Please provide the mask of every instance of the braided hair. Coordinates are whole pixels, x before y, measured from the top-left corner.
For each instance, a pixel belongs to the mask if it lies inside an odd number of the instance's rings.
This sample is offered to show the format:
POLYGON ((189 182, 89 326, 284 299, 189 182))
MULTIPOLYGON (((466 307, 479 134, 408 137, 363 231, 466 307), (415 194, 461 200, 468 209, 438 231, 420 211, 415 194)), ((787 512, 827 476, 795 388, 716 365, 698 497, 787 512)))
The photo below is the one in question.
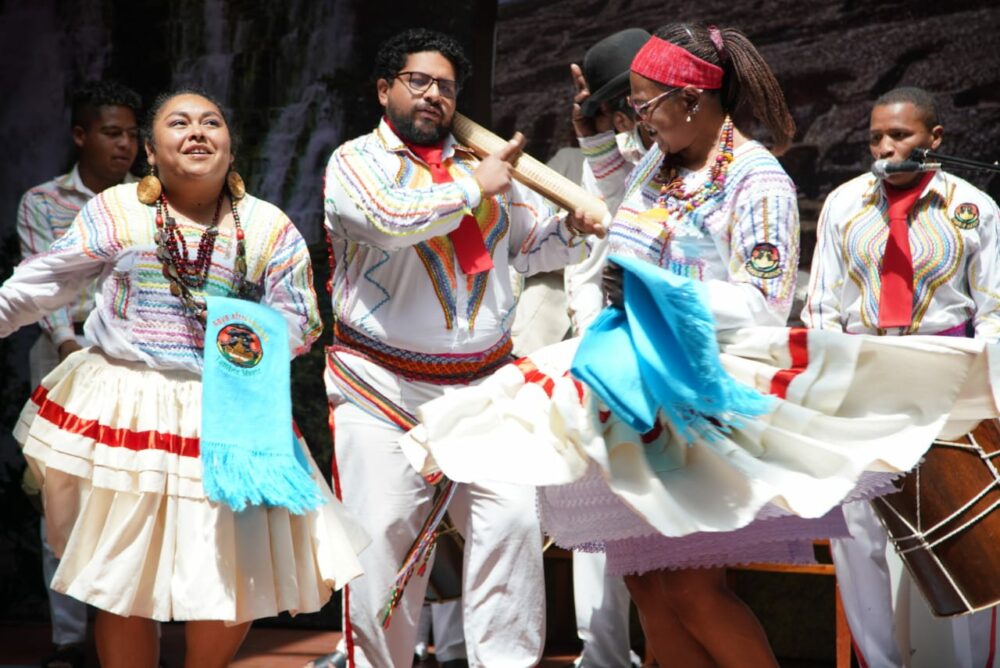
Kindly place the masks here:
POLYGON ((674 23, 663 26, 656 31, 655 36, 685 49, 694 55, 723 69, 722 88, 718 93, 723 110, 734 118, 734 122, 740 125, 740 118, 747 112, 766 127, 772 143, 772 151, 778 155, 789 147, 795 132, 795 123, 791 116, 783 93, 770 67, 746 36, 738 30, 730 28, 715 29, 693 24, 674 23))

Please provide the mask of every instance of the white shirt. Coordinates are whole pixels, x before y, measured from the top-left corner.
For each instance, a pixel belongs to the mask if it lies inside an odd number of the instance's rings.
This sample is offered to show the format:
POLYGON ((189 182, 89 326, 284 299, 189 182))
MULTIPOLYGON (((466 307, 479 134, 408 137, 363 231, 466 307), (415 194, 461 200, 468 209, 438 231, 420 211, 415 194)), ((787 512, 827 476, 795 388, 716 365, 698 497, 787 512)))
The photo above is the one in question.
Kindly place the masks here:
POLYGON ((808 296, 801 316, 807 327, 838 329, 854 334, 933 334, 973 321, 976 336, 995 341, 1000 339, 1000 258, 997 239, 1000 214, 993 199, 962 179, 940 170, 925 187, 911 212, 909 239, 914 268, 914 301, 912 326, 887 330, 878 328, 881 260, 889 233, 888 206, 882 182, 872 175, 862 175, 838 187, 827 198, 820 217, 808 296))

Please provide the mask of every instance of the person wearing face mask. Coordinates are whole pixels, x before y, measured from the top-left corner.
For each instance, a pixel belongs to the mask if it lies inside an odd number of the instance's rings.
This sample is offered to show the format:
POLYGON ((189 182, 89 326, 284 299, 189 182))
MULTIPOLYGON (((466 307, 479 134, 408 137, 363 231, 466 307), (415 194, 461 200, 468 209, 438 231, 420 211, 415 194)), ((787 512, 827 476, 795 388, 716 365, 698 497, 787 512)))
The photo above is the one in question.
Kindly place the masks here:
MULTIPOLYGON (((577 91, 572 111, 573 126, 584 157, 582 184, 589 191, 603 198, 613 215, 621 201, 629 174, 652 144, 628 103, 630 65, 634 57, 651 36, 645 29, 632 28, 617 32, 599 41, 586 52, 582 68, 576 64, 571 65, 571 75, 577 91)), ((573 551, 574 602, 579 637, 583 643, 583 650, 574 665, 588 668, 638 665, 640 661, 629 646, 629 595, 621 576, 605 574, 606 557, 602 552, 573 551)), ((564 284, 573 336, 581 335, 605 305, 600 279, 608 256, 607 238, 595 240, 588 259, 564 269, 564 284)))
POLYGON ((332 495, 293 429, 288 384, 289 357, 306 351, 321 331, 307 248, 299 232, 279 209, 250 195, 232 167, 235 153, 230 127, 219 105, 199 91, 181 90, 158 97, 148 111, 143 133, 151 174, 138 183, 109 187, 88 202, 49 252, 25 260, 0 288, 0 337, 71 304, 83 287, 96 280, 95 305, 83 325, 90 346, 72 353, 44 379, 23 410, 14 433, 42 486, 47 534, 60 563, 51 587, 98 609, 95 630, 100 664, 106 668, 154 668, 159 660, 158 621, 186 621, 187 665, 220 668, 229 664, 255 618, 320 609, 335 588, 361 573, 356 554, 367 540, 332 495))
MULTIPOLYGON (((794 186, 773 155, 788 147, 795 128, 774 75, 750 41, 738 30, 688 24, 670 24, 659 28, 631 62, 629 103, 654 145, 631 171, 608 235, 609 254, 633 257, 706 284, 708 300, 718 328, 785 324, 791 307, 798 253, 798 213, 794 186), (769 134, 770 150, 742 130, 745 119, 732 117, 741 109, 748 110, 769 134)), ((719 545, 698 534, 674 539, 651 533, 643 537, 605 541, 609 573, 623 573, 657 660, 688 666, 776 666, 766 638, 752 612, 726 587, 724 564, 752 561, 794 561, 811 558, 811 538, 840 530, 839 512, 829 517, 808 521, 792 518, 756 522, 732 535, 724 550, 711 554, 719 545), (782 534, 784 541, 773 541, 772 530, 782 534)))
MULTIPOLYGON (((397 443, 417 406, 460 385, 474 384, 510 359, 510 323, 516 305, 509 270, 527 274, 557 269, 588 254, 586 235, 598 229, 593 222, 574 215, 559 215, 539 196, 511 181, 511 164, 520 149, 520 139, 480 161, 450 134, 458 95, 471 67, 454 38, 426 30, 408 30, 383 43, 375 60, 376 90, 385 114, 375 131, 336 148, 326 171, 326 224, 332 245, 334 342, 325 377, 335 425, 335 469, 345 505, 362 519, 375 542, 361 557, 367 576, 347 589, 348 665, 401 666, 411 663, 418 618, 427 584, 426 575, 415 574, 405 589, 394 578, 432 505, 435 488, 412 468, 397 443), (386 604, 395 587, 400 599, 386 626, 386 604)), ((459 485, 448 513, 465 539, 462 612, 469 666, 531 666, 540 659, 544 632, 541 537, 531 487, 488 483, 459 485)))
MULTIPOLYGON (((838 187, 826 198, 819 222, 807 301, 801 317, 806 326, 858 334, 897 336, 920 334, 982 338, 995 343, 1000 337, 1000 267, 997 263, 1000 213, 993 199, 967 182, 945 171, 891 173, 883 179, 865 173, 838 187)), ((886 550, 887 534, 868 502, 857 502, 844 506, 851 537, 832 541, 832 550, 845 611, 863 666, 901 666, 909 663, 909 648, 901 652, 897 642, 886 550)), ((874 102, 869 121, 869 146, 872 158, 897 163, 908 159, 915 149, 938 150, 944 133, 933 97, 923 89, 904 86, 885 93, 874 102)), ((995 609, 951 619, 956 666, 971 668, 990 664, 995 609)))
MULTIPOLYGON (((72 139, 77 152, 77 161, 70 172, 28 190, 20 201, 17 217, 17 231, 24 259, 44 252, 67 231, 81 207, 97 193, 120 183, 135 181, 129 171, 138 152, 138 129, 137 116, 140 106, 139 94, 116 82, 102 81, 85 85, 73 95, 71 115, 72 139)), ((94 306, 94 283, 83 288, 75 301, 39 321, 42 332, 29 353, 30 386, 36 387, 44 377, 72 352, 88 344, 82 332, 83 322, 94 306)), ((87 623, 87 610, 85 605, 47 587, 59 564, 46 539, 43 521, 41 532, 44 577, 47 590, 55 652, 41 664, 47 668, 83 666, 87 623)), ((25 470, 25 489, 36 490, 37 484, 30 470, 25 470)))

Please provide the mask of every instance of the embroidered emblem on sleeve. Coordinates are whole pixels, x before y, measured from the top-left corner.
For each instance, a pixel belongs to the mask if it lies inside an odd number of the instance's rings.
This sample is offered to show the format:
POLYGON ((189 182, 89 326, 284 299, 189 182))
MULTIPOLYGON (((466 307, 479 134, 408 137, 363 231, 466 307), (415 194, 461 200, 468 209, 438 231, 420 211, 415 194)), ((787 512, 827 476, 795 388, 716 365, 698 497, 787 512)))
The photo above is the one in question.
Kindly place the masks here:
POLYGON ((955 210, 952 219, 955 226, 961 229, 968 230, 976 228, 979 224, 980 218, 979 210, 976 204, 967 202, 958 205, 955 210))
POLYGON ((768 243, 759 243, 753 247, 746 265, 748 273, 758 278, 769 279, 779 276, 782 272, 780 259, 780 251, 775 245, 768 243))

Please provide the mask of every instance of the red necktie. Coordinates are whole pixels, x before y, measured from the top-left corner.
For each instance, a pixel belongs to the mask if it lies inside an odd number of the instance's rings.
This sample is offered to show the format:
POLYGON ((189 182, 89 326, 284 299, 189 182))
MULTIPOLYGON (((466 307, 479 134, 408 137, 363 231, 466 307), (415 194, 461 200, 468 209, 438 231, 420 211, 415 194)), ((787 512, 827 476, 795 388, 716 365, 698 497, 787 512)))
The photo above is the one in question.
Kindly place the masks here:
POLYGON ((880 328, 907 327, 912 323, 913 299, 913 269, 911 252, 908 235, 908 216, 918 198, 934 174, 929 171, 915 186, 904 190, 896 188, 886 183, 884 189, 888 203, 889 235, 887 240, 880 270, 881 286, 880 291, 878 324, 880 328))
MULTIPOLYGON (((466 214, 461 221, 459 227, 448 234, 454 248, 456 257, 463 272, 468 276, 492 269, 494 265, 484 242, 481 230, 474 216, 466 214)), ((429 166, 434 184, 453 182, 453 178, 446 167, 442 163, 442 145, 428 146, 414 145, 407 143, 407 147, 429 166)))

